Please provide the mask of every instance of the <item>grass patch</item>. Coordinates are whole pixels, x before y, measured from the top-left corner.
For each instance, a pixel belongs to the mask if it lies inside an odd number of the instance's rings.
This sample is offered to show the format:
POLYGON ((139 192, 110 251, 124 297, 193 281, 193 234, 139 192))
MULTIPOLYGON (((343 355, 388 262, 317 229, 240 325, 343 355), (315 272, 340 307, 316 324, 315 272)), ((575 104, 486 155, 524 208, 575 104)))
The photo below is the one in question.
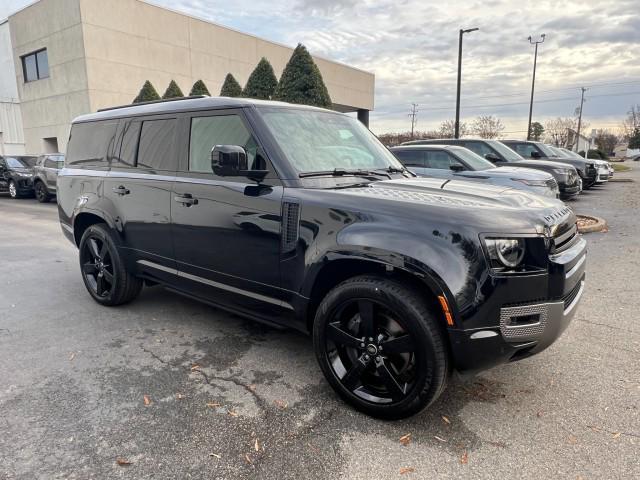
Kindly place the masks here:
POLYGON ((615 163, 611 163, 611 165, 614 171, 617 172, 622 172, 629 171, 632 169, 628 166, 615 163))

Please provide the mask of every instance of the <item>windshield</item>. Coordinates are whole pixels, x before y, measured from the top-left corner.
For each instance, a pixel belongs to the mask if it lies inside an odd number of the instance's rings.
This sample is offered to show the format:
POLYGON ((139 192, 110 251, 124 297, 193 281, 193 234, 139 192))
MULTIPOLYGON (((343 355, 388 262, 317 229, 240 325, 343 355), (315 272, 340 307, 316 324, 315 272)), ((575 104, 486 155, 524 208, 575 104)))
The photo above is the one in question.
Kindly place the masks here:
POLYGON ((394 168, 403 169, 402 165, 360 121, 348 116, 329 112, 289 108, 261 108, 261 113, 269 130, 273 135, 289 161, 300 173, 304 172, 331 171, 335 169, 363 169, 370 170, 394 168))
POLYGON ((577 153, 567 149, 562 148, 558 149, 563 153, 566 158, 571 158, 585 160, 583 159, 586 159, 577 153))
POLYGON ((451 148, 452 153, 468 165, 470 169, 475 171, 482 170, 487 170, 492 169, 497 167, 487 160, 478 155, 470 150, 461 147, 459 148, 451 148))
POLYGON ((496 140, 487 140, 487 143, 499 153, 504 158, 509 161, 520 161, 525 160, 521 156, 507 146, 500 142, 496 140))
POLYGON ((36 165, 37 157, 7 157, 6 160, 9 168, 30 168, 36 165))

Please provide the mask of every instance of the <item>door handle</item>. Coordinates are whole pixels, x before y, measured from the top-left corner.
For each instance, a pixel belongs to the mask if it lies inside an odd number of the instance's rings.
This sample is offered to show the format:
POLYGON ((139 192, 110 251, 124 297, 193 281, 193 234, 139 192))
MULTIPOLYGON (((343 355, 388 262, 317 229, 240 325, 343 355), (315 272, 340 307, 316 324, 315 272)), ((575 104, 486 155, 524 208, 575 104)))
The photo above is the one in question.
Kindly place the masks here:
POLYGON ((119 195, 126 195, 130 193, 130 190, 123 186, 113 187, 113 192, 119 195))
POLYGON ((193 195, 186 193, 188 194, 176 195, 174 198, 175 201, 184 205, 185 206, 189 207, 193 205, 197 205, 198 203, 198 199, 193 197, 191 196, 193 195))

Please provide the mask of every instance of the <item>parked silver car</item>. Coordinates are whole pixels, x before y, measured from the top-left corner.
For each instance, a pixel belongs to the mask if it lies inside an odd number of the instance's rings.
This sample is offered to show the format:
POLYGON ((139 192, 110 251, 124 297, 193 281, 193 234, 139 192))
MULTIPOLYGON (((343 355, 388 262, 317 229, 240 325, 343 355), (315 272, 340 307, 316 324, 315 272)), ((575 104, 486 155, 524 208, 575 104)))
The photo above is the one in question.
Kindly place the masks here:
MULTIPOLYGON (((590 159, 596 164, 597 174, 596 183, 601 184, 605 183, 613 176, 614 170, 610 163, 604 160, 598 159, 590 159)), ((560 147, 553 147, 563 158, 574 159, 584 159, 579 154, 568 149, 560 147)))
POLYGON ((49 202, 56 194, 56 185, 58 173, 64 166, 64 155, 60 154, 47 154, 39 156, 34 167, 33 186, 36 198, 39 202, 44 203, 49 202))
POLYGON ((551 174, 537 170, 527 168, 510 166, 497 167, 492 163, 466 148, 452 145, 408 145, 389 148, 396 157, 410 170, 420 176, 479 181, 521 190, 526 190, 543 196, 557 198, 559 194, 558 184, 551 174))

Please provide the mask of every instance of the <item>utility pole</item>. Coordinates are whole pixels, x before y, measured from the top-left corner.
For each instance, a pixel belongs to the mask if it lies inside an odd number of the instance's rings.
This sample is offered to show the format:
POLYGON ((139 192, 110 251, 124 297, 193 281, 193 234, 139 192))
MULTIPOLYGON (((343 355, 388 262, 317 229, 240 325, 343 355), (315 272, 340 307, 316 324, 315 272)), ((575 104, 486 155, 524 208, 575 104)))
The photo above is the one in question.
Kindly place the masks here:
POLYGON ((460 111, 460 105, 461 83, 462 55, 462 43, 464 34, 479 30, 478 28, 465 29, 467 30, 461 29, 459 31, 459 42, 458 63, 457 86, 456 105, 456 109, 454 138, 459 139, 460 111))
POLYGON ((581 87, 581 99, 579 111, 579 114, 577 130, 576 147, 576 152, 580 151, 579 150, 579 146, 578 146, 580 138, 581 124, 582 114, 583 110, 584 96, 586 90, 588 90, 584 87, 581 87))
POLYGON ((537 59, 538 44, 543 43, 546 35, 542 33, 541 39, 537 41, 533 41, 531 36, 528 37, 530 44, 535 45, 534 61, 532 81, 531 94, 528 122, 527 136, 527 140, 531 140, 531 134, 532 112, 534 96, 535 82, 537 59))
POLYGON ((412 109, 410 113, 408 115, 411 119, 411 139, 415 138, 414 137, 414 129, 417 122, 417 117, 418 109, 417 111, 418 104, 414 103, 412 103, 412 109))

